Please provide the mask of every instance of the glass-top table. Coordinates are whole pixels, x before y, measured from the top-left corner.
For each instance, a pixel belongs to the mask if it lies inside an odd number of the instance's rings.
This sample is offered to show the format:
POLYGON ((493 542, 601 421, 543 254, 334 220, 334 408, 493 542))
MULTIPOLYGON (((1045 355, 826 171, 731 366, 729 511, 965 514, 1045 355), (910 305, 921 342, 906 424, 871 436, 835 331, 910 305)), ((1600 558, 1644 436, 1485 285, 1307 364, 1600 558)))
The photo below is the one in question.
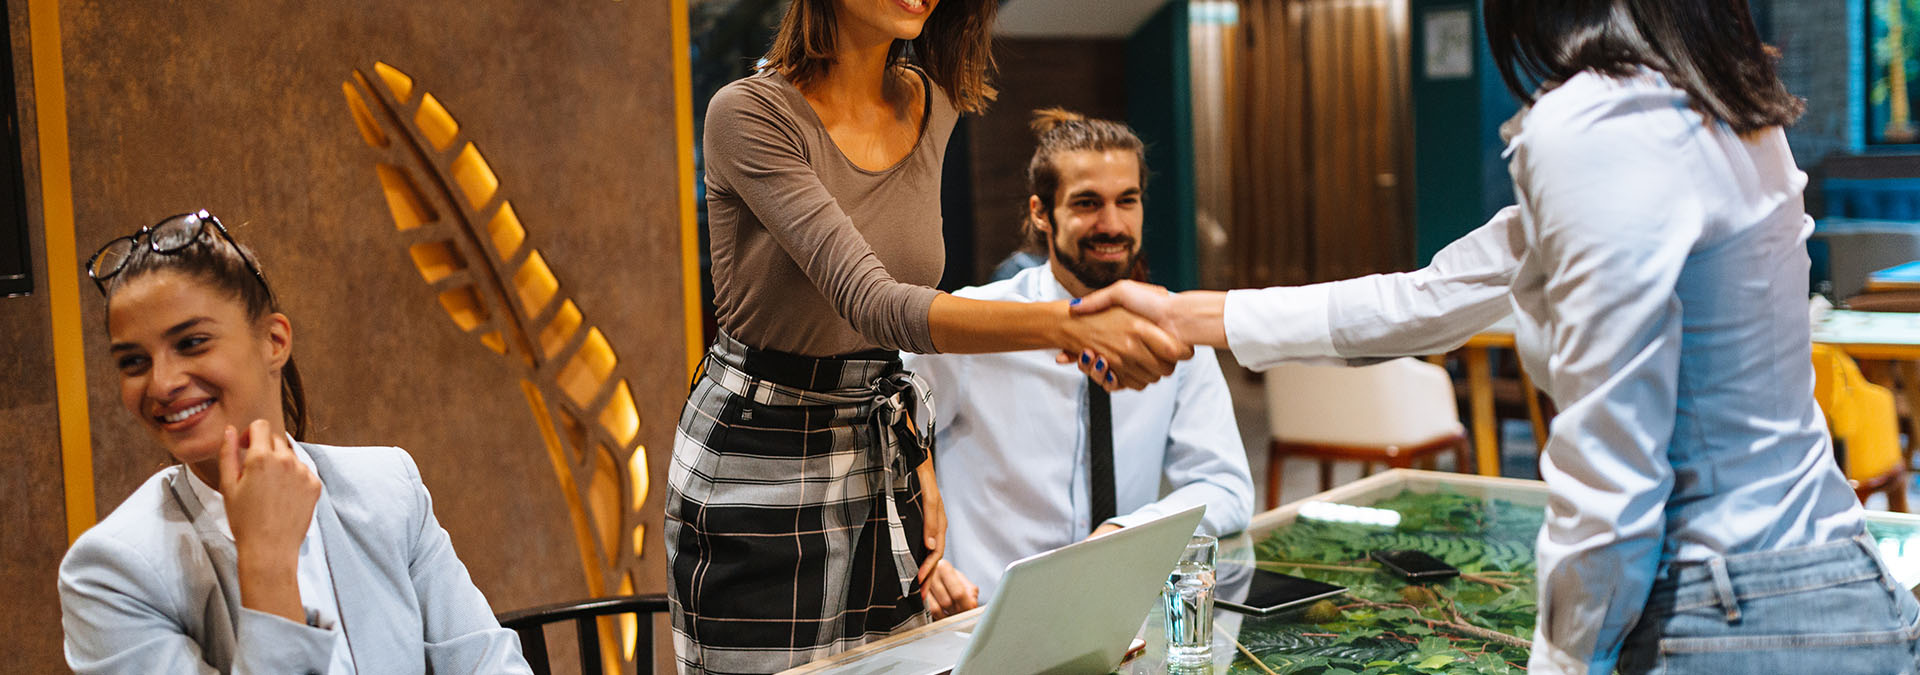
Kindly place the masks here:
MULTIPOLYGON (((1344 585, 1348 595, 1300 611, 1269 618, 1249 618, 1227 610, 1216 610, 1212 668, 1184 671, 1257 675, 1270 673, 1473 674, 1523 673, 1535 619, 1534 541, 1545 513, 1546 486, 1537 481, 1394 469, 1256 516, 1244 534, 1221 539, 1218 597, 1243 594, 1252 566, 1344 585), (1366 554, 1379 549, 1418 549, 1435 555, 1462 570, 1461 579, 1413 587, 1379 571, 1366 554), (1324 508, 1329 503, 1380 510, 1362 511, 1324 508)), ((1909 587, 1920 585, 1920 516, 1868 511, 1869 530, 1898 580, 1909 587)), ((786 673, 823 673, 856 663, 879 652, 942 633, 971 630, 982 611, 974 610, 786 673)), ((1138 634, 1147 644, 1146 652, 1117 671, 1129 675, 1168 672, 1160 605, 1157 601, 1138 634)))

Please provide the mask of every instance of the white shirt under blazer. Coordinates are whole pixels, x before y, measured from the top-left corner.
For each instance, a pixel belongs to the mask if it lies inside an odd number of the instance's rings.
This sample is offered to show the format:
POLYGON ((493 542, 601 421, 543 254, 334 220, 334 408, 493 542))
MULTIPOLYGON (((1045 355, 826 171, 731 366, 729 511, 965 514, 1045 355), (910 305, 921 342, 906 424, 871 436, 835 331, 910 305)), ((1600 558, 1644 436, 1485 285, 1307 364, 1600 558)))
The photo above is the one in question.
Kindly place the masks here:
MULTIPOLYGON (((108 516, 76 540, 61 564, 58 579, 67 663, 77 674, 160 674, 261 673, 315 675, 329 672, 337 645, 349 644, 353 669, 362 674, 479 673, 530 673, 515 633, 500 627, 433 514, 431 499, 410 456, 398 448, 299 445, 323 484, 313 515, 339 615, 330 630, 241 607, 234 544, 194 491, 185 466, 173 465, 153 475, 108 516)), ((303 603, 316 602, 303 592, 303 603)))

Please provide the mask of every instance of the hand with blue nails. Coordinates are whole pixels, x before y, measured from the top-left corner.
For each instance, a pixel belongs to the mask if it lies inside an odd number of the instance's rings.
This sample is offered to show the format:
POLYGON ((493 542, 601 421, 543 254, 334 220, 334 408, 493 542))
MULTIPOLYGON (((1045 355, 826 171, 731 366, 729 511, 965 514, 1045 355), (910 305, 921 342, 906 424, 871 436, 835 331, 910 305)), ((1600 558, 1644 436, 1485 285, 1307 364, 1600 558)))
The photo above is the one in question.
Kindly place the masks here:
MULTIPOLYGON (((1122 280, 1072 302, 1070 310, 1074 315, 1090 315, 1122 308, 1154 323, 1174 339, 1185 344, 1227 348, 1223 320, 1225 293, 1213 291, 1192 291, 1175 294, 1160 286, 1127 280, 1122 280)), ((1077 353, 1064 349, 1057 359, 1061 364, 1074 363, 1089 376, 1100 382, 1112 382, 1113 374, 1105 361, 1106 353, 1095 349, 1085 349, 1077 353)), ((1108 384, 1110 390, 1118 387, 1108 384)))
POLYGON ((1064 323, 1065 333, 1057 343, 1062 346, 1062 353, 1079 353, 1087 358, 1079 367, 1109 390, 1140 389, 1172 373, 1178 362, 1192 356, 1192 347, 1174 337, 1155 323, 1124 307, 1110 306, 1101 311, 1083 311, 1075 304, 1064 323))

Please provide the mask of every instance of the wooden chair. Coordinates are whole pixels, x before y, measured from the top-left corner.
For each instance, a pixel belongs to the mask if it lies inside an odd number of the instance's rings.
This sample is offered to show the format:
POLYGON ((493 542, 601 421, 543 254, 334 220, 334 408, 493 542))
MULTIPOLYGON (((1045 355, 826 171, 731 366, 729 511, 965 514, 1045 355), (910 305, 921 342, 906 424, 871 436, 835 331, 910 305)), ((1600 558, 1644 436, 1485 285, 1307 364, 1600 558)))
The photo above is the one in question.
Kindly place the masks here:
POLYGON ((1271 433, 1267 478, 1267 509, 1276 508, 1281 485, 1281 467, 1287 456, 1303 456, 1318 460, 1321 490, 1332 488, 1332 461, 1361 461, 1364 474, 1374 462, 1397 468, 1412 468, 1417 464, 1429 466, 1439 453, 1453 452, 1460 471, 1472 471, 1473 460, 1455 403, 1452 383, 1444 368, 1409 357, 1363 367, 1284 364, 1266 371, 1265 378, 1271 433))
POLYGON ((599 618, 633 613, 639 618, 632 661, 640 672, 650 672, 653 667, 653 617, 668 612, 668 603, 665 594, 649 594, 608 597, 554 604, 500 614, 497 619, 501 625, 514 631, 519 635, 523 652, 535 675, 551 675, 551 665, 546 644, 544 629, 547 625, 567 621, 573 621, 579 650, 580 672, 584 675, 604 675, 607 662, 601 650, 599 618))
POLYGON ((1886 491, 1890 511, 1907 512, 1907 469, 1899 438, 1898 420, 1892 391, 1868 382, 1852 359, 1838 349, 1815 343, 1812 354, 1815 370, 1815 396, 1822 409, 1835 444, 1836 457, 1862 502, 1874 492, 1886 491))

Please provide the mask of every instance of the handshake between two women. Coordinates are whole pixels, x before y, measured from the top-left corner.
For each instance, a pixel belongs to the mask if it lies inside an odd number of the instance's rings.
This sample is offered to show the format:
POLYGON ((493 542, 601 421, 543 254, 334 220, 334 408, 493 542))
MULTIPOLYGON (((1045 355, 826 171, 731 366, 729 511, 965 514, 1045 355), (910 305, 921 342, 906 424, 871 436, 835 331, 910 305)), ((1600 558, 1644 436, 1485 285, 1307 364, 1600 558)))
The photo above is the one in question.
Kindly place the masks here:
POLYGON ((1193 291, 1175 294, 1160 286, 1123 279, 1071 302, 1070 315, 1093 323, 1105 318, 1130 330, 1120 339, 1093 344, 1079 350, 1063 349, 1057 359, 1061 364, 1076 363, 1088 376, 1110 390, 1139 389, 1170 373, 1177 361, 1192 357, 1195 344, 1222 349, 1227 347, 1222 317, 1226 294, 1218 291, 1193 291))

